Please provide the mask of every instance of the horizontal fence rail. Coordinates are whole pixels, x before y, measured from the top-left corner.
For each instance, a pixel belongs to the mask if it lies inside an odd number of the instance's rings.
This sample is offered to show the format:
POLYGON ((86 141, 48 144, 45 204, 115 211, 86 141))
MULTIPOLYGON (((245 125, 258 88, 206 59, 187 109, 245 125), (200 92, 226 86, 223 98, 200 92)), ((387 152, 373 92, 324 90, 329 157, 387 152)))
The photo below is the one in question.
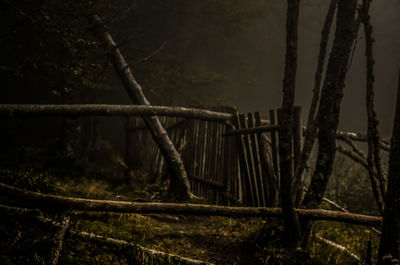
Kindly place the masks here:
MULTIPOLYGON (((189 178, 192 191, 195 195, 203 197, 211 203, 221 205, 278 206, 279 180, 280 171, 279 167, 278 142, 279 126, 276 122, 276 110, 270 110, 270 120, 263 120, 259 113, 239 114, 235 108, 222 106, 197 106, 192 108, 180 107, 129 105, 106 105, 102 104, 74 105, 24 105, 0 104, 0 118, 55 116, 65 117, 106 116, 122 116, 126 118, 125 133, 126 139, 125 161, 133 178, 137 171, 147 175, 147 180, 151 183, 168 179, 164 158, 141 117, 151 115, 160 116, 160 121, 180 154, 189 178)), ((301 151, 302 139, 301 108, 296 107, 295 112, 293 150, 293 165, 295 168, 301 151)), ((337 131, 337 138, 365 141, 366 135, 359 133, 337 131)), ((384 139, 380 146, 385 150, 391 148, 384 139)))

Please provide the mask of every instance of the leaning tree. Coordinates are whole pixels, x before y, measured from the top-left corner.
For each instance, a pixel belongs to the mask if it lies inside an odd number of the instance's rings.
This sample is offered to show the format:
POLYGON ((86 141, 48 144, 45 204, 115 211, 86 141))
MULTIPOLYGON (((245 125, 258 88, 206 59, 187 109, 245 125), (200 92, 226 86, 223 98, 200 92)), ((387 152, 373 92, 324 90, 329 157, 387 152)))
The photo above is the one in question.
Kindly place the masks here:
MULTIPOLYGON (((184 167, 183 162, 179 153, 173 144, 157 116, 146 116, 143 119, 162 154, 165 160, 170 179, 170 195, 174 196, 176 199, 187 200, 194 197, 191 191, 186 171, 184 167)), ((93 26, 93 31, 95 35, 102 44, 106 53, 123 85, 127 93, 134 104, 149 106, 150 104, 143 93, 142 88, 135 79, 128 64, 122 55, 117 45, 110 34, 105 27, 104 23, 98 15, 93 15, 88 19, 93 26)))

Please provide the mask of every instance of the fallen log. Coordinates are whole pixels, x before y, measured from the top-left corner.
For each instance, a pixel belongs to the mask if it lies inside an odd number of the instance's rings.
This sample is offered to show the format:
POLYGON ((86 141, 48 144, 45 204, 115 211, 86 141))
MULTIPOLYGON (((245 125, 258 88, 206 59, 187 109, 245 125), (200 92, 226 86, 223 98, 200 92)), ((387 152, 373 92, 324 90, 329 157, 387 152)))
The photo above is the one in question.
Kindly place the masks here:
POLYGON ((201 109, 180 107, 158 106, 136 105, 121 105, 93 104, 43 105, 27 104, 0 104, 0 117, 6 117, 55 116, 73 116, 77 117, 82 116, 164 116, 188 118, 225 122, 229 121, 233 118, 232 114, 201 109))
MULTIPOLYGON (((202 109, 181 107, 161 106, 131 105, 119 105, 97 104, 49 104, 45 105, 39 104, 0 104, 0 117, 30 117, 59 116, 63 117, 68 116, 72 117, 89 116, 162 116, 188 118, 224 122, 230 123, 235 115, 228 113, 211 111, 202 109)), ((366 134, 355 132, 337 131, 336 138, 341 139, 348 138, 355 141, 367 142, 367 138, 366 134)), ((390 142, 386 139, 382 139, 380 146, 384 151, 390 151, 390 142)), ((270 121, 262 119, 261 124, 269 128, 270 121)), ((303 132, 306 130, 304 126, 303 132)))
MULTIPOLYGON (((113 201, 109 200, 98 200, 51 195, 22 190, 15 187, 0 183, 0 193, 1 195, 24 204, 33 204, 37 207, 59 211, 66 210, 99 211, 125 212, 136 213, 162 213, 188 215, 219 216, 234 217, 273 217, 282 218, 282 212, 280 208, 254 207, 234 207, 207 205, 198 204, 178 203, 142 202, 113 201)), ((311 220, 325 220, 372 226, 380 226, 382 222, 381 217, 358 214, 348 213, 318 209, 295 209, 300 217, 307 218, 311 220)))
MULTIPOLYGON (((113 247, 124 248, 133 250, 136 261, 139 264, 171 264, 194 265, 212 265, 214 264, 202 261, 184 257, 148 248, 119 239, 112 238, 70 228, 65 230, 68 236, 76 237, 82 240, 113 247)), ((62 229, 64 225, 49 218, 44 217, 39 209, 33 209, 14 207, 3 205, 0 204, 0 212, 7 214, 13 214, 25 218, 29 218, 46 226, 62 229)))

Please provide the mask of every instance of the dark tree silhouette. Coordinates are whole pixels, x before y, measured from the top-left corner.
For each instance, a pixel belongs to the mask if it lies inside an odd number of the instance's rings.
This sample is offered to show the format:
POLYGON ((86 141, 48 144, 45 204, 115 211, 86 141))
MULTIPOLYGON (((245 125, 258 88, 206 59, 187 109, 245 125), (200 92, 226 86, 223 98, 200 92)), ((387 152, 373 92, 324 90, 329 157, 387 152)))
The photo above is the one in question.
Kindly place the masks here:
POLYGON ((388 184, 383 219, 383 226, 381 239, 378 258, 378 264, 396 264, 391 261, 400 258, 400 72, 399 74, 399 82, 397 96, 397 101, 391 144, 389 167, 388 184))
POLYGON ((326 58, 326 54, 331 27, 337 5, 337 0, 331 0, 329 7, 321 33, 320 51, 319 52, 317 69, 315 75, 314 82, 313 95, 307 121, 307 128, 305 132, 304 138, 304 142, 299 162, 295 172, 295 178, 294 191, 296 195, 295 200, 295 205, 298 206, 301 201, 301 198, 303 193, 302 176, 313 148, 318 129, 318 126, 316 116, 321 89, 322 76, 324 68, 326 58))
MULTIPOLYGON (((357 0, 339 0, 338 5, 336 31, 333 45, 327 67, 325 80, 322 89, 320 102, 317 116, 318 122, 318 138, 319 142, 318 149, 318 155, 315 170, 313 174, 309 190, 306 194, 302 204, 303 208, 318 208, 321 202, 330 176, 332 172, 336 149, 336 141, 335 137, 339 121, 340 108, 343 95, 343 90, 345 86, 345 80, 349 64, 351 51, 357 31, 357 20, 356 16, 357 0)), ((307 235, 309 230, 309 222, 305 221, 302 226, 305 235, 307 235)))
POLYGON ((281 108, 278 114, 280 126, 279 141, 280 171, 280 196, 285 227, 283 243, 288 247, 296 247, 300 238, 300 227, 297 214, 294 209, 294 203, 292 190, 293 174, 292 145, 293 125, 293 111, 295 95, 295 86, 297 66, 297 48, 298 28, 299 6, 299 0, 288 0, 286 28, 287 32, 286 43, 286 56, 284 77, 283 84, 283 99, 281 108))

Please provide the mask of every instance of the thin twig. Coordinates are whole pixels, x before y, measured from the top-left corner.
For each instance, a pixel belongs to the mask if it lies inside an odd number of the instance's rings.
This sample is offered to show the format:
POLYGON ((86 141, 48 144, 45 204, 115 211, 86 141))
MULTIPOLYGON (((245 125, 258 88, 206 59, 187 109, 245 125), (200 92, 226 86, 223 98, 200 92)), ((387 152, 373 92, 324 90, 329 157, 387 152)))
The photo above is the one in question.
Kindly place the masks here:
POLYGON ((339 139, 341 140, 350 146, 355 153, 361 158, 366 160, 367 158, 363 151, 360 149, 359 148, 349 137, 344 137, 339 139))
POLYGON ((131 67, 134 68, 139 64, 147 62, 153 57, 159 54, 164 48, 167 43, 166 41, 164 42, 163 42, 161 46, 152 52, 147 56, 139 60, 132 64, 128 64, 127 67, 131 67))

